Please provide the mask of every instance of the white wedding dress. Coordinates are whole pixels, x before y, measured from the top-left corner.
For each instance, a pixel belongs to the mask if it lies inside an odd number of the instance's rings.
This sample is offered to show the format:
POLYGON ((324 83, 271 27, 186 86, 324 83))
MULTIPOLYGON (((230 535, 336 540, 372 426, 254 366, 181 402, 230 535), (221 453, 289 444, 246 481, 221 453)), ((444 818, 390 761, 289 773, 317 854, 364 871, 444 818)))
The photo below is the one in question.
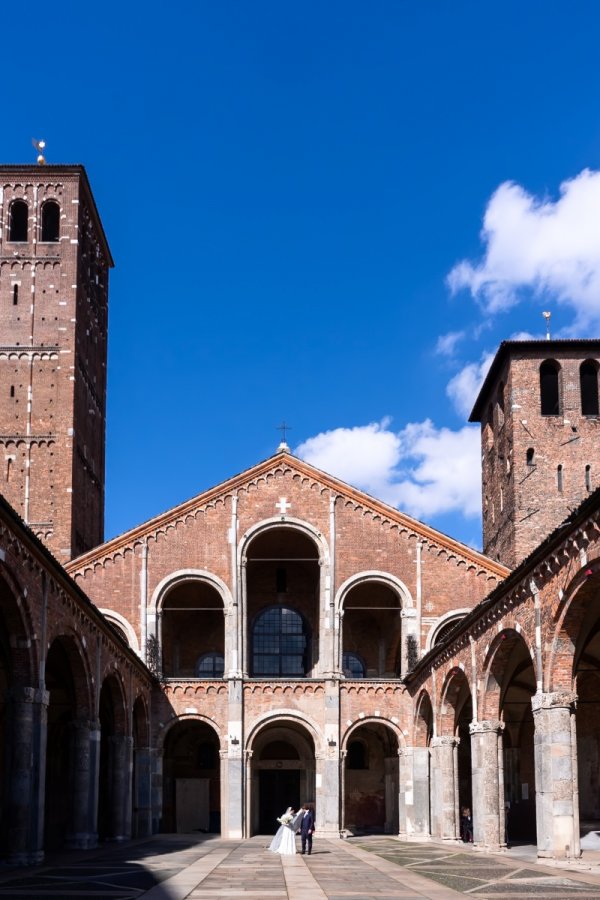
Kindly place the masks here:
MULTIPOLYGON (((276 833, 268 849, 273 852, 283 855, 294 855, 296 852, 295 834, 305 811, 301 809, 287 825, 282 824, 276 833)), ((289 815, 293 809, 290 806, 283 815, 289 815)))

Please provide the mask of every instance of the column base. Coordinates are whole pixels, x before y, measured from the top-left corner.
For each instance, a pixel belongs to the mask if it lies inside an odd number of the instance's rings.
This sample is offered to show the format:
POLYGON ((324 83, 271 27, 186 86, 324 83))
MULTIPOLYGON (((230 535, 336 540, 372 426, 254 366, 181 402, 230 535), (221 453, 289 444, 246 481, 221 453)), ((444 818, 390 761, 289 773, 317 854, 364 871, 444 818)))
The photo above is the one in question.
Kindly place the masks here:
POLYGON ((38 851, 28 852, 21 852, 9 855, 7 862, 10 867, 26 867, 41 864, 44 860, 44 853, 43 849, 38 851))
POLYGON ((66 849, 83 849, 81 850, 96 849, 98 846, 98 835, 95 833, 77 833, 66 836, 65 845, 66 849))

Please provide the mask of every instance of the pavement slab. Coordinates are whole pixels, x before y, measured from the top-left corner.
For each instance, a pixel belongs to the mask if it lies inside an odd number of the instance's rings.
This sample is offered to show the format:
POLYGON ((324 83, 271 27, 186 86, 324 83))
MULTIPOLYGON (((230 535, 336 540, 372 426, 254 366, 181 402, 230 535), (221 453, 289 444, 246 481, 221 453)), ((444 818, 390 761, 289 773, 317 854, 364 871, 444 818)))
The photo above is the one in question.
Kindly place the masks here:
POLYGON ((542 897, 560 900, 571 898, 600 898, 600 874, 565 870, 536 865, 534 860, 465 850, 464 845, 405 843, 394 837, 373 836, 341 840, 316 840, 312 855, 283 857, 267 851, 268 838, 258 836, 244 841, 221 841, 217 836, 194 835, 164 835, 96 850, 65 853, 34 869, 4 870, 0 876, 0 900, 82 900, 89 897, 104 900, 446 900, 469 896, 484 900, 542 897))

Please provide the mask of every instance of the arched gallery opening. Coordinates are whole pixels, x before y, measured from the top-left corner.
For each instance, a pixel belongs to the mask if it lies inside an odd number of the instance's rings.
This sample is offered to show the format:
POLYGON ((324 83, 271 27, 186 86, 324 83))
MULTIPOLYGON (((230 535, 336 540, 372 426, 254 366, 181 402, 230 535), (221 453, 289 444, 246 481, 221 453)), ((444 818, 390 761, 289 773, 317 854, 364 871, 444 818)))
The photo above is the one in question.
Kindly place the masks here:
POLYGON ((198 832, 207 833, 221 833, 220 741, 216 731, 205 722, 190 718, 179 722, 171 727, 165 738, 163 757, 163 814, 161 831, 184 833, 198 832))
POLYGON ((319 656, 319 605, 320 573, 318 548, 312 539, 295 528, 276 526, 256 536, 247 549, 246 579, 248 632, 246 646, 249 673, 251 677, 282 678, 299 678, 314 675, 318 668, 319 656))
POLYGON ((46 662, 46 687, 49 692, 49 704, 47 716, 46 772, 45 785, 45 811, 44 818, 45 832, 44 845, 46 850, 55 850, 64 846, 71 822, 73 798, 72 767, 73 763, 72 742, 72 730, 77 711, 75 682, 67 649, 67 640, 56 639, 51 645, 46 662))
POLYGON ((575 719, 576 723, 580 833, 582 837, 591 831, 600 831, 600 613, 598 599, 600 592, 600 574, 587 577, 572 601, 563 624, 564 639, 563 646, 571 646, 574 652, 573 667, 574 690, 577 696, 575 719))
POLYGON ((140 696, 134 703, 132 720, 133 726, 133 761, 132 784, 132 837, 144 836, 151 833, 152 804, 151 791, 151 766, 150 731, 147 707, 140 696))
POLYGON ((457 813, 460 817, 462 809, 466 807, 472 810, 472 771, 470 726, 473 716, 472 698, 470 688, 464 672, 459 668, 454 668, 450 674, 444 693, 444 701, 442 707, 442 733, 458 738, 457 756, 458 808, 457 813))
POLYGON ((100 726, 99 798, 98 807, 98 833, 100 840, 122 840, 125 836, 130 806, 130 785, 129 774, 130 770, 129 749, 126 729, 127 721, 124 697, 120 681, 114 674, 104 680, 100 694, 99 712, 100 726))
POLYGON ((201 579, 191 578, 177 583, 169 590, 162 603, 161 620, 162 664, 163 676, 170 678, 200 678, 205 679, 222 678, 224 673, 224 643, 225 639, 223 599, 217 589, 201 579))
POLYGON ((516 631, 507 630, 499 636, 499 644, 492 663, 491 672, 493 682, 498 686, 499 715, 504 724, 503 739, 504 781, 505 802, 507 806, 506 836, 509 843, 537 843, 536 818, 534 739, 534 724, 532 706, 532 698, 536 691, 536 679, 530 651, 524 640, 516 631))
POLYGON ((302 724, 292 721, 287 721, 265 726, 253 740, 249 784, 250 796, 248 806, 250 820, 248 834, 273 834, 278 827, 277 818, 291 805, 296 811, 304 802, 315 802, 315 746, 310 732, 302 724))
POLYGON ((355 834, 399 834, 399 748, 397 736, 392 728, 381 722, 368 721, 353 730, 346 741, 343 776, 343 828, 355 834))
POLYGON ((401 599, 396 590, 379 580, 367 580, 352 587, 344 597, 342 609, 342 669, 346 677, 396 677, 402 673, 401 599))

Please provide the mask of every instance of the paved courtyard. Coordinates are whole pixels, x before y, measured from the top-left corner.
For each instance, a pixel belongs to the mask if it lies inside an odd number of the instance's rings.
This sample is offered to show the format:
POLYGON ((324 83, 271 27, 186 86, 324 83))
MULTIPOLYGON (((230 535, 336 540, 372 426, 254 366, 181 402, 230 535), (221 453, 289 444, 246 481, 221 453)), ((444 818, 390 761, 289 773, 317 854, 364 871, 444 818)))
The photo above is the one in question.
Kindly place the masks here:
POLYGON ((228 841, 192 835, 167 835, 86 853, 65 854, 36 869, 5 871, 0 875, 0 900, 77 900, 84 897, 105 900, 220 900, 235 898, 263 900, 389 900, 440 900, 468 895, 484 900, 495 898, 600 898, 600 860, 591 859, 591 869, 576 865, 570 870, 542 867, 524 853, 496 857, 459 846, 406 843, 387 837, 356 838, 348 841, 315 840, 313 856, 280 857, 267 851, 268 838, 257 837, 244 841, 228 841))

